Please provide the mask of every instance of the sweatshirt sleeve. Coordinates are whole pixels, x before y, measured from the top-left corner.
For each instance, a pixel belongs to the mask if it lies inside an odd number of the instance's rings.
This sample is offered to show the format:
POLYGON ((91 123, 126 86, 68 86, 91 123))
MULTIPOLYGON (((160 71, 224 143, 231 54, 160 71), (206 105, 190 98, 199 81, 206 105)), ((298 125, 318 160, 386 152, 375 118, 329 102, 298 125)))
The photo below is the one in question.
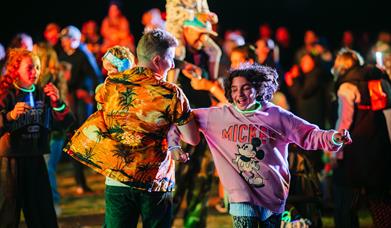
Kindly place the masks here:
POLYGON ((180 145, 180 134, 179 130, 175 124, 173 124, 172 126, 171 124, 170 130, 169 130, 167 135, 168 147, 171 148, 169 147, 180 145))
POLYGON ((195 118, 198 125, 199 130, 203 132, 207 131, 208 127, 208 119, 210 108, 198 108, 200 109, 196 109, 192 110, 194 111, 195 118))
MULTIPOLYGON (((206 109, 194 109, 192 110, 193 114, 198 126, 199 130, 205 132, 207 128, 208 110, 208 109, 204 108, 206 109)), ((169 148, 171 146, 175 146, 180 144, 180 140, 181 136, 179 130, 176 125, 172 125, 167 135, 168 144, 169 148)))
POLYGON ((341 145, 335 144, 332 138, 336 131, 334 130, 325 130, 319 129, 319 127, 304 120, 292 114, 291 113, 291 117, 287 116, 289 124, 285 125, 290 127, 287 129, 289 132, 288 140, 296 144, 302 148, 306 150, 317 150, 338 151, 341 147, 341 145))

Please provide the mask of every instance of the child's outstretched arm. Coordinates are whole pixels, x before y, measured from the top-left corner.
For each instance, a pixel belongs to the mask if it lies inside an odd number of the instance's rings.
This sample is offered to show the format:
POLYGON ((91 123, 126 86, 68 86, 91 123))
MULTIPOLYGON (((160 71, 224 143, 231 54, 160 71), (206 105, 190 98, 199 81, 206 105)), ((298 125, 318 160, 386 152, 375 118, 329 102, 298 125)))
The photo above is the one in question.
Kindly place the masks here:
POLYGON ((343 145, 351 143, 352 140, 348 131, 344 129, 338 131, 332 130, 325 130, 319 129, 319 127, 304 120, 290 113, 283 118, 283 125, 287 128, 284 130, 285 134, 288 138, 288 141, 292 142, 296 144, 302 148, 306 150, 322 150, 331 151, 335 152, 340 150, 343 145))

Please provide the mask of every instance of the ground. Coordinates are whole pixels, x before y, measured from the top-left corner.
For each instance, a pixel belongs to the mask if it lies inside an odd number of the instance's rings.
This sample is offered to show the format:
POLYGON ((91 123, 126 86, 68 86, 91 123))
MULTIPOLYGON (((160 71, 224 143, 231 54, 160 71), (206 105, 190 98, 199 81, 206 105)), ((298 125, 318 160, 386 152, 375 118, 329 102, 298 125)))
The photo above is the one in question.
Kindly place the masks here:
MULTIPOLYGON (((73 177, 72 166, 69 162, 63 162, 59 164, 58 175, 58 179, 59 191, 62 196, 61 207, 62 213, 58 220, 59 222, 60 228, 97 228, 102 226, 104 219, 104 182, 105 178, 101 175, 96 173, 90 169, 86 167, 85 172, 87 176, 88 184, 95 192, 91 194, 79 195, 76 194, 76 185, 73 177)), ((214 205, 218 200, 217 195, 216 185, 214 185, 209 203, 210 205, 207 222, 209 228, 224 228, 232 227, 232 222, 231 217, 227 214, 221 214, 215 210, 214 205)), ((372 227, 372 221, 367 211, 360 211, 360 227, 372 227)), ((326 213, 322 218, 322 220, 324 227, 332 227, 334 226, 331 213, 326 213)), ((174 227, 183 227, 183 221, 180 214, 178 218, 174 222, 174 227)), ((23 223, 21 227, 26 227, 23 223)), ((138 227, 142 227, 140 223, 138 227)))

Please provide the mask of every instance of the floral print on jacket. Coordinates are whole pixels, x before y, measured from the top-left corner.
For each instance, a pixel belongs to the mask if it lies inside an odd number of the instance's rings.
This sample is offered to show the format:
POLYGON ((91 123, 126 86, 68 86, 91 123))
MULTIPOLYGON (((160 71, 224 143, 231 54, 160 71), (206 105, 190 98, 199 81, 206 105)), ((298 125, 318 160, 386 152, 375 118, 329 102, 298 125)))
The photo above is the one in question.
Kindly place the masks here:
POLYGON ((174 169, 174 162, 167 150, 167 132, 172 124, 183 125, 187 123, 192 119, 192 115, 188 100, 180 88, 173 84, 157 79, 152 71, 146 68, 136 67, 119 74, 112 75, 107 79, 97 95, 98 102, 102 104, 102 109, 92 114, 76 132, 64 150, 75 159, 106 176, 136 188, 151 191, 172 191, 175 182, 174 169))

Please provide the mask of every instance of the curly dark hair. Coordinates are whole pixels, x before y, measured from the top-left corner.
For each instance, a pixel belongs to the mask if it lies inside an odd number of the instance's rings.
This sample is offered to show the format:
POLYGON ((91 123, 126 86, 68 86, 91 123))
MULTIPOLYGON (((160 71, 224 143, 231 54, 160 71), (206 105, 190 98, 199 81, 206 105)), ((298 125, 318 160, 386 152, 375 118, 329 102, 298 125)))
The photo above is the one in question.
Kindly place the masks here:
POLYGON ((270 101, 273 95, 278 89, 278 75, 277 71, 273 68, 255 63, 256 64, 250 64, 246 63, 241 65, 236 69, 232 69, 229 73, 228 81, 226 79, 225 91, 225 95, 230 103, 234 102, 231 95, 231 88, 233 79, 237 77, 245 77, 251 84, 255 89, 257 93, 256 100, 260 102, 270 101))

